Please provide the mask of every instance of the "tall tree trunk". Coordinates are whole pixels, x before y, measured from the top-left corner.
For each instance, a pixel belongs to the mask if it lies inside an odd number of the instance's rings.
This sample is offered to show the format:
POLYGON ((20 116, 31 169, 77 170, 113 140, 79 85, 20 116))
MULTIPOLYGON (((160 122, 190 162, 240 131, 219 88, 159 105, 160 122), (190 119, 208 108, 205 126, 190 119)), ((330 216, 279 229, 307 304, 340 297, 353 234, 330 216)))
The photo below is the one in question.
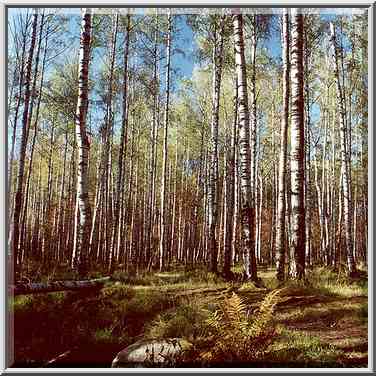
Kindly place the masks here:
MULTIPOLYGON (((29 160, 29 166, 27 176, 25 192, 25 196, 23 208, 23 224, 21 229, 20 242, 21 247, 24 248, 23 244, 25 240, 26 225, 29 201, 29 197, 30 183, 32 172, 33 161, 36 139, 38 125, 39 111, 42 93, 43 84, 43 80, 45 61, 46 53, 46 49, 45 47, 42 70, 42 75, 39 92, 37 106, 37 110, 34 123, 34 133, 32 141, 31 150, 29 160)), ((38 75, 39 67, 39 59, 41 48, 43 28, 44 26, 44 12, 41 17, 38 44, 34 67, 33 77, 33 81, 31 93, 31 98, 29 110, 29 115, 27 128, 30 130, 33 114, 34 105, 36 94, 37 79, 38 75)), ((47 43, 47 37, 46 39, 46 45, 47 43)))
MULTIPOLYGON (((257 119, 256 92, 256 64, 257 42, 257 15, 253 14, 251 17, 251 65, 250 81, 251 85, 250 96, 250 129, 251 171, 251 189, 252 199, 255 203, 255 223, 257 223, 257 218, 258 214, 257 207, 257 187, 258 183, 257 174, 257 119)), ((258 243, 257 242, 257 234, 255 233, 255 252, 257 256, 258 243)), ((255 230, 257 233, 257 225, 255 225, 255 230)))
POLYGON ((276 272, 278 280, 282 281, 285 277, 285 239, 286 225, 285 221, 286 215, 285 199, 286 179, 287 146, 289 110, 290 88, 290 73, 289 50, 290 39, 289 36, 289 10, 285 8, 283 18, 283 28, 282 32, 283 38, 283 64, 284 68, 283 73, 283 113, 281 127, 281 131, 280 150, 279 161, 278 184, 277 215, 275 248, 276 254, 276 272))
POLYGON ((103 168, 104 168, 104 173, 102 174, 105 194, 104 208, 105 218, 105 233, 106 255, 108 255, 108 269, 111 274, 114 268, 115 249, 116 242, 114 236, 114 232, 117 225, 114 226, 112 214, 112 195, 111 183, 112 177, 112 160, 113 138, 113 124, 114 120, 113 107, 113 93, 114 71, 116 56, 116 49, 118 29, 119 16, 117 13, 113 22, 111 37, 110 62, 110 73, 108 87, 108 92, 105 122, 105 138, 104 136, 105 145, 104 152, 105 152, 103 168))
POLYGON ((76 137, 78 149, 77 190, 77 198, 79 210, 79 217, 77 223, 77 248, 75 264, 80 274, 85 275, 87 268, 88 247, 90 234, 91 222, 91 208, 89 198, 88 163, 90 146, 86 130, 86 120, 88 109, 88 82, 90 53, 91 31, 91 12, 86 8, 82 8, 82 15, 80 47, 79 62, 79 79, 78 98, 75 123, 76 131, 76 137))
MULTIPOLYGON (((305 106, 305 161, 305 182, 304 186, 305 208, 305 231, 306 235, 305 251, 306 265, 311 266, 311 195, 310 184, 311 180, 310 167, 311 163, 310 158, 311 153, 310 148, 311 115, 310 94, 309 77, 311 66, 310 67, 311 46, 308 45, 308 31, 304 35, 304 74, 306 78, 304 84, 305 106)), ((304 22, 310 18, 305 16, 304 22)))
POLYGON ((153 63, 153 83, 152 87, 153 101, 153 108, 152 123, 150 135, 150 142, 149 171, 149 189, 148 206, 146 242, 147 242, 146 257, 148 261, 151 258, 153 237, 154 232, 155 202, 156 167, 157 155, 157 146, 158 118, 159 85, 159 66, 158 62, 159 58, 158 47, 159 40, 158 35, 159 30, 158 19, 158 12, 155 16, 155 22, 156 22, 154 34, 153 63))
POLYGON ((305 219, 304 196, 304 180, 305 176, 304 171, 304 113, 303 48, 303 16, 298 8, 292 8, 292 45, 291 68, 291 90, 292 94, 291 117, 291 190, 292 232, 291 246, 292 250, 293 258, 290 262, 290 273, 292 278, 303 279, 305 274, 305 219))
POLYGON ((218 246, 216 236, 216 231, 218 212, 218 137, 219 115, 219 107, 221 80, 222 66, 223 33, 224 27, 225 16, 221 16, 220 25, 218 33, 219 39, 216 34, 213 50, 213 61, 214 65, 213 74, 213 91, 212 114, 210 150, 209 186, 208 193, 209 235, 210 261, 210 271, 216 273, 217 271, 218 246))
MULTIPOLYGON (((124 174, 124 168, 123 164, 126 153, 128 129, 128 94, 129 90, 128 85, 128 58, 130 34, 130 14, 127 15, 126 40, 124 51, 123 91, 122 108, 122 124, 120 142, 120 146, 118 158, 118 171, 116 187, 116 193, 113 228, 112 241, 112 255, 111 262, 118 251, 117 243, 118 234, 120 231, 120 220, 121 204, 124 192, 124 184, 123 180, 124 174)), ((110 271, 114 265, 110 263, 110 271)))
POLYGON ((234 214, 234 203, 235 189, 234 185, 235 175, 235 162, 236 140, 237 117, 238 101, 238 87, 236 77, 234 83, 234 93, 233 104, 234 108, 233 115, 233 121, 231 129, 231 138, 230 143, 227 147, 228 149, 226 161, 225 190, 226 209, 225 210, 225 230, 224 253, 224 263, 223 272, 226 278, 232 278, 231 270, 231 266, 233 258, 232 253, 233 232, 234 214))
POLYGON ((179 138, 177 136, 176 138, 175 163, 174 162, 175 167, 175 175, 173 191, 172 213, 172 217, 171 224, 172 228, 171 231, 171 240, 170 245, 171 259, 175 258, 176 260, 176 253, 175 251, 176 247, 176 243, 175 239, 177 231, 176 230, 176 219, 177 197, 177 192, 178 170, 178 142, 179 138))
MULTIPOLYGON (((238 234, 239 204, 239 167, 238 169, 239 164, 238 141, 238 111, 236 108, 236 116, 235 131, 234 129, 235 134, 234 143, 235 141, 234 150, 234 205, 233 222, 232 233, 231 256, 231 265, 235 264, 236 257, 238 256, 238 251, 237 247, 238 243, 238 234)), ((236 83, 236 90, 238 90, 238 86, 236 83)))
POLYGON ((257 40, 257 14, 250 15, 250 26, 251 30, 250 37, 251 44, 250 49, 250 95, 250 106, 249 110, 250 114, 250 138, 251 160, 251 177, 252 195, 255 195, 256 185, 256 147, 257 141, 256 128, 257 122, 256 99, 256 62, 257 40))
POLYGON ((244 273, 246 279, 257 280, 257 269, 256 265, 254 240, 255 232, 255 214, 254 201, 252 197, 251 186, 251 170, 249 140, 249 131, 250 133, 247 86, 246 67, 244 52, 243 23, 243 17, 239 9, 235 9, 233 15, 233 20, 235 47, 235 57, 238 87, 238 92, 239 108, 238 112, 239 120, 239 146, 240 158, 239 162, 240 166, 241 204, 242 235, 244 250, 244 273))
POLYGON ((166 99, 165 103, 164 124, 163 149, 162 177, 161 200, 161 217, 160 228, 159 251, 159 268, 161 272, 164 267, 165 257, 166 251, 165 247, 166 243, 166 232, 167 228, 166 219, 166 207, 167 185, 167 171, 168 149, 168 135, 169 113, 170 82, 170 70, 171 48, 171 36, 172 24, 171 13, 168 9, 168 20, 167 43, 166 49, 167 51, 165 94, 166 99))
POLYGON ((258 211, 257 232, 257 248, 256 250, 260 258, 261 262, 265 263, 265 258, 262 254, 262 241, 261 243, 262 237, 261 238, 262 229, 263 207, 263 200, 264 194, 263 189, 263 184, 262 171, 260 171, 258 175, 258 180, 259 202, 258 211))
POLYGON ((68 128, 67 126, 65 137, 64 157, 63 160, 63 167, 61 179, 61 184, 59 202, 59 214, 56 231, 57 235, 57 261, 60 262, 62 258, 62 252, 61 247, 62 241, 64 234, 64 215, 65 211, 64 204, 65 199, 64 198, 65 187, 66 173, 67 151, 68 147, 68 128))
MULTIPOLYGON (((8 200, 12 198, 13 182, 14 157, 15 145, 17 130, 18 115, 21 104, 22 96, 22 90, 24 85, 25 65, 25 56, 27 40, 27 36, 28 16, 25 23, 25 28, 22 33, 23 36, 22 41, 22 50, 20 60, 18 61, 19 69, 19 84, 18 88, 17 101, 14 114, 13 123, 13 129, 12 136, 10 157, 9 161, 8 184, 8 200)), ((12 226, 9 226, 9 231, 8 235, 9 239, 9 245, 11 245, 11 232, 12 226)), ((9 218, 12 218, 12 210, 9 210, 9 218)), ((14 200, 11 205, 14 206, 14 200)))
POLYGON ((339 74, 339 55, 336 38, 336 32, 334 24, 330 23, 331 39, 333 50, 333 56, 334 60, 337 89, 337 102, 339 107, 340 119, 341 149, 341 163, 343 175, 342 180, 343 210, 346 246, 347 268, 350 276, 354 275, 357 271, 353 251, 352 226, 353 226, 352 219, 351 185, 350 187, 351 177, 350 163, 346 134, 346 116, 344 104, 344 97, 339 74))
POLYGON ((31 94, 31 80, 33 60, 37 31, 38 14, 36 9, 33 18, 32 33, 26 69, 25 83, 24 106, 22 121, 22 133, 21 138, 20 159, 18 169, 17 188, 15 196, 13 223, 14 228, 13 239, 13 259, 15 271, 18 271, 19 267, 20 267, 18 258, 20 249, 20 229, 21 225, 20 220, 23 201, 24 185, 23 187, 25 164, 27 143, 28 139, 28 125, 30 124, 29 117, 29 106, 31 94))

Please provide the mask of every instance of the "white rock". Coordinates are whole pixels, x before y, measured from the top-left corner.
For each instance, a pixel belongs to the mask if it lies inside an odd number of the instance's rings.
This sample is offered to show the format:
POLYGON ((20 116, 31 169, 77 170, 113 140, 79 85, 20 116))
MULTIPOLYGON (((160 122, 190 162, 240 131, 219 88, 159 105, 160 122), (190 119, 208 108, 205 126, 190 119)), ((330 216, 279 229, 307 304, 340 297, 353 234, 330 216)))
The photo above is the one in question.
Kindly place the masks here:
POLYGON ((118 353, 112 363, 112 368, 129 367, 129 368, 140 367, 149 367, 154 365, 158 366, 171 365, 176 357, 193 345, 187 341, 180 338, 172 338, 174 339, 156 340, 141 340, 127 347, 118 353))

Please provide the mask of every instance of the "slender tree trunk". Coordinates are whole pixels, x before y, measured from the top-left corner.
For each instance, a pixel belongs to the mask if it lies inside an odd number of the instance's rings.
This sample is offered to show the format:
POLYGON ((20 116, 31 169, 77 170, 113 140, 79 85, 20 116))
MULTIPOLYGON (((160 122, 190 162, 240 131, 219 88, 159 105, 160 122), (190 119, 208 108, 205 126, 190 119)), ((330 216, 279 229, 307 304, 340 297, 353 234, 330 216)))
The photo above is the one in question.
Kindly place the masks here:
POLYGON ((291 79, 292 104, 291 107, 291 199, 292 221, 292 253, 294 257, 290 262, 290 273, 292 278, 303 279, 305 274, 305 219, 304 196, 304 119, 303 52, 303 16, 298 8, 292 8, 292 34, 291 79))
POLYGON ((257 270, 254 250, 255 222, 255 212, 251 189, 251 170, 249 140, 249 131, 250 133, 247 86, 246 67, 244 52, 243 23, 243 18, 239 9, 235 9, 233 15, 233 21, 235 45, 235 57, 238 87, 239 111, 238 109, 239 123, 240 177, 241 193, 241 210, 242 232, 244 251, 244 270, 246 279, 257 280, 257 270))
POLYGON ((217 272, 218 254, 218 246, 216 236, 216 231, 218 212, 218 137, 219 115, 219 107, 221 80, 222 66, 223 33, 225 16, 222 16, 220 22, 220 28, 218 32, 218 40, 216 36, 213 48, 213 61, 214 65, 213 74, 213 91, 212 114, 210 150, 209 186, 208 193, 209 235, 210 261, 210 271, 215 273, 217 272))
POLYGON ((17 188, 15 196, 13 223, 14 228, 13 241, 13 259, 15 271, 18 271, 19 267, 20 267, 18 258, 20 249, 20 233, 21 225, 20 220, 23 201, 24 187, 23 185, 27 144, 28 140, 28 125, 30 124, 29 117, 29 106, 31 94, 31 80, 34 50, 36 40, 38 17, 36 9, 33 17, 32 34, 28 56, 28 60, 26 68, 24 103, 24 108, 22 120, 22 133, 21 138, 20 159, 18 169, 17 188))
POLYGON ((250 137, 251 159, 251 189, 254 201, 255 199, 257 181, 256 168, 257 138, 257 117, 256 94, 256 63, 257 41, 257 15, 253 14, 251 20, 252 25, 251 40, 251 69, 250 80, 251 84, 250 97, 251 106, 250 113, 250 137))
MULTIPOLYGON (((46 49, 45 47, 42 70, 42 75, 39 92, 37 106, 37 110, 34 123, 34 133, 32 142, 26 183, 24 204, 23 215, 23 225, 21 231, 20 240, 20 244, 23 249, 23 246, 25 239, 26 224, 28 212, 29 198, 30 183, 32 172, 33 160, 38 124, 39 112, 41 97, 42 95, 44 70, 46 53, 46 49)), ((31 98, 29 110, 28 124, 27 127, 29 132, 32 121, 34 105, 36 94, 37 79, 38 75, 39 65, 39 60, 41 48, 43 28, 44 26, 44 12, 41 17, 38 44, 34 67, 33 77, 33 81, 31 93, 31 98)), ((47 44, 47 37, 46 39, 46 46, 47 44)))
POLYGON ((266 262, 265 261, 265 258, 262 253, 262 239, 261 235, 262 231, 263 206, 263 199, 264 195, 263 188, 263 184, 262 171, 258 174, 259 204, 258 208, 257 237, 257 250, 256 250, 259 256, 262 263, 266 262))
MULTIPOLYGON (((118 157, 118 171, 116 187, 116 193, 113 228, 112 241, 112 255, 111 262, 118 251, 117 243, 118 234, 120 231, 120 220, 121 204, 124 192, 124 184, 123 180, 124 174, 124 169, 123 162, 126 154, 128 127, 128 93, 129 90, 128 85, 128 56, 129 50, 130 28, 130 16, 128 13, 127 17, 126 40, 124 52, 124 61, 123 82, 122 123, 119 154, 118 157)), ((110 271, 114 265, 110 263, 110 271)), ((115 49, 114 51, 113 50, 115 56, 115 49)))
MULTIPOLYGON (((12 139, 11 144, 11 149, 9 162, 8 183, 8 200, 13 197, 12 191, 13 189, 13 181, 14 157, 15 145, 17 130, 18 115, 21 104, 22 96, 22 90, 24 85, 25 65, 25 57, 27 38, 27 27, 28 23, 27 18, 25 24, 25 29, 22 34, 23 35, 22 42, 22 48, 21 57, 18 62, 19 66, 19 83, 17 97, 17 101, 14 114, 13 125, 12 139)), ((11 245, 11 232, 12 226, 9 226, 9 231, 8 235, 9 239, 9 245, 11 245)), ((12 218, 12 210, 9 210, 9 218, 12 218)), ((14 204, 14 200, 12 200, 12 207, 14 204)))
POLYGON ((87 267, 88 247, 90 234, 91 222, 91 210, 89 198, 88 166, 89 152, 90 145, 86 131, 86 120, 88 109, 88 87, 89 67, 90 53, 91 31, 91 11, 83 7, 82 15, 80 49, 79 62, 79 79, 78 98, 75 123, 76 129, 76 138, 78 147, 77 194, 77 199, 79 210, 79 216, 77 224, 77 250, 75 264, 82 275, 86 275, 87 267))
POLYGON ((116 49, 118 29, 119 16, 118 13, 113 21, 111 37, 110 58, 110 73, 109 77, 106 110, 104 136, 104 156, 103 171, 100 175, 103 177, 102 182, 105 194, 104 201, 105 229, 105 244, 106 254, 108 258, 108 269, 111 274, 114 270, 115 244, 116 244, 114 234, 118 225, 113 223, 112 212, 113 214, 112 205, 111 183, 112 175, 112 160, 113 138, 113 124, 114 120, 113 109, 113 95, 114 69, 116 57, 116 49))
MULTIPOLYGON (((305 158, 304 162, 305 176, 304 188, 305 206, 305 236, 306 240, 305 247, 305 256, 306 266, 311 266, 311 194, 310 185, 311 179, 310 168, 311 164, 310 157, 310 143, 311 121, 310 84, 309 76, 311 68, 312 68, 310 64, 311 48, 308 44, 308 32, 304 32, 304 37, 304 77, 306 78, 304 84, 305 106, 305 158)), ((307 15, 304 20, 307 20, 307 15)))
POLYGON ((155 202, 156 167, 157 153, 156 149, 158 126, 158 112, 159 90, 159 68, 158 61, 159 57, 158 50, 158 44, 159 40, 158 35, 158 13, 155 17, 156 22, 154 35, 153 64, 153 114, 150 138, 150 148, 149 167, 150 171, 149 176, 149 194, 148 201, 147 230, 146 237, 147 235, 146 243, 147 241, 146 257, 148 260, 151 258, 153 237, 154 232, 155 202))
POLYGON ((175 175, 173 193, 172 214, 172 226, 171 237, 170 250, 172 257, 170 258, 175 258, 176 256, 176 252, 175 250, 176 246, 176 242, 175 240, 177 231, 176 230, 176 219, 177 197, 177 192, 178 170, 178 137, 176 137, 176 141, 175 160, 175 175))
POLYGON ((257 223, 258 218, 257 191, 258 182, 257 175, 257 116, 256 93, 256 65, 257 43, 257 15, 253 14, 251 17, 251 64, 250 81, 251 85, 250 96, 250 128, 251 170, 251 192, 255 207, 255 251, 256 257, 258 248, 257 223))
POLYGON ((330 24, 331 36, 331 40, 333 48, 333 55, 335 67, 335 72, 337 88, 337 102, 339 106, 340 120, 341 148, 341 162, 343 175, 342 182, 342 191, 344 203, 343 207, 346 247, 347 266, 348 272, 350 276, 355 275, 357 271, 353 251, 352 228, 352 217, 351 186, 350 187, 351 179, 351 173, 349 155, 347 146, 345 113, 343 89, 341 86, 338 63, 338 51, 335 27, 333 23, 330 24))
POLYGON ((165 101, 164 126, 163 149, 162 176, 161 201, 161 217, 160 228, 159 251, 159 270, 162 271, 164 267, 165 258, 166 250, 166 231, 167 227, 166 220, 166 208, 167 186, 167 171, 168 149, 168 136, 169 114, 170 81, 170 70, 171 48, 171 38, 172 22, 170 10, 169 9, 167 19, 168 17, 167 45, 166 47, 167 53, 165 92, 166 102, 165 101))
MULTIPOLYGON (((234 123, 235 128, 234 130, 235 134, 234 143, 234 187, 234 205, 233 222, 232 233, 231 256, 231 264, 234 265, 238 251, 237 247, 238 241, 238 229, 239 207, 239 175, 238 171, 239 171, 238 167, 239 163, 238 142, 238 113, 237 115, 238 110, 236 108, 236 120, 234 119, 235 125, 234 123)), ((238 86, 236 83, 236 91, 238 90, 238 86)))
POLYGON ((67 128, 65 136, 64 158, 63 159, 63 168, 61 176, 61 186, 60 190, 58 219, 56 231, 57 237, 57 261, 60 262, 62 258, 62 251, 61 247, 64 234, 64 215, 65 211, 64 204, 65 199, 64 198, 65 187, 66 173, 67 151, 68 147, 68 128, 67 128))
MULTIPOLYGON (((277 182, 278 178, 278 167, 276 163, 276 167, 271 167, 272 182, 271 183, 271 207, 269 239, 269 244, 270 248, 269 255, 270 266, 273 266, 275 262, 275 252, 276 230, 277 217, 278 193, 278 186, 277 182)), ((275 104, 273 100, 270 117, 271 131, 272 136, 271 137, 272 159, 274 160, 276 158, 275 145, 276 144, 275 139, 274 125, 275 113, 275 104)), ((280 130, 280 139, 281 137, 281 128, 280 130)))
POLYGON ((285 229, 286 225, 285 221, 286 215, 285 199, 286 179, 287 147, 288 126, 289 112, 290 86, 290 73, 289 50, 290 39, 289 36, 289 18, 288 9, 285 8, 283 18, 283 64, 284 68, 283 75, 283 113, 281 127, 280 151, 279 160, 278 189, 277 208, 276 239, 275 245, 276 255, 276 271, 278 280, 282 281, 285 277, 285 229))
POLYGON ((228 149, 226 161, 227 161, 226 167, 225 186, 226 207, 225 216, 225 230, 224 253, 224 263, 223 272, 226 278, 232 278, 231 267, 233 258, 232 253, 233 233, 234 213, 234 201, 235 189, 234 185, 235 175, 235 162, 236 140, 237 117, 238 101, 238 87, 236 77, 234 83, 234 94, 233 103, 234 107, 233 116, 233 121, 231 129, 231 138, 230 143, 227 147, 228 149))

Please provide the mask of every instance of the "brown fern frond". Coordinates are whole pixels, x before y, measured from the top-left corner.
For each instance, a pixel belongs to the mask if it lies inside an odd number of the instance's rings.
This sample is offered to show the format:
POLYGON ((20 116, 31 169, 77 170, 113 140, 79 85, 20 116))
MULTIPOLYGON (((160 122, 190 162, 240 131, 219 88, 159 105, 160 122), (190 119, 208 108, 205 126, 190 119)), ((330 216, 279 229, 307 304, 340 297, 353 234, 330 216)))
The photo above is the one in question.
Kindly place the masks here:
POLYGON ((250 332, 251 336, 256 337, 260 335, 267 327, 272 319, 275 307, 280 301, 280 297, 281 289, 276 289, 278 290, 274 290, 268 294, 266 296, 262 302, 259 309, 255 314, 255 317, 250 328, 250 332))
POLYGON ((246 314, 247 309, 243 299, 239 296, 233 292, 231 297, 226 299, 225 301, 225 305, 223 306, 223 310, 225 314, 229 324, 236 326, 243 320, 246 314))
POLYGON ((207 343, 207 347, 201 354, 202 359, 212 362, 235 361, 248 361, 256 358, 266 351, 276 335, 272 321, 274 310, 280 299, 280 290, 274 290, 267 295, 260 304, 259 308, 250 318, 247 314, 247 308, 244 299, 233 293, 231 297, 225 299, 219 306, 220 308, 209 316, 207 323, 214 332, 211 341, 207 343))

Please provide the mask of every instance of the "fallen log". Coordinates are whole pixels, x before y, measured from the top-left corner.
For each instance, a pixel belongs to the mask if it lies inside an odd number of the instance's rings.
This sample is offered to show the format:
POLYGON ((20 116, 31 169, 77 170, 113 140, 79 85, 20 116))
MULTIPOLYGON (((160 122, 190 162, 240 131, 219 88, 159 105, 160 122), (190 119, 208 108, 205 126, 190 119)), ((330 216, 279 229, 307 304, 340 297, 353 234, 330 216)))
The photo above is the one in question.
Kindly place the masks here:
POLYGON ((15 296, 19 295, 30 294, 44 293, 64 291, 71 291, 87 289, 98 289, 102 288, 105 282, 110 280, 111 277, 105 277, 101 278, 89 280, 77 281, 57 281, 47 282, 25 283, 19 283, 10 286, 11 293, 15 296))
POLYGON ((50 365, 55 363, 64 359, 71 354, 72 350, 67 350, 67 351, 61 354, 50 360, 44 364, 44 368, 45 367, 51 366, 50 365))

